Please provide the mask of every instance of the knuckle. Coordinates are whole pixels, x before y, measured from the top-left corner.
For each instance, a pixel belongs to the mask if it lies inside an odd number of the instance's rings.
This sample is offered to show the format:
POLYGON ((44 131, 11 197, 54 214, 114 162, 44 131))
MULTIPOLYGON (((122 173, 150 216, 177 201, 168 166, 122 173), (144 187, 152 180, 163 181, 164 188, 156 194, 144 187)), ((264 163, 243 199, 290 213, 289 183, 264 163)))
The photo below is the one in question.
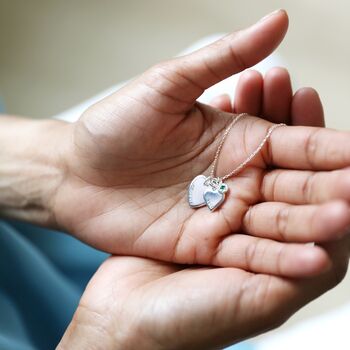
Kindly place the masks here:
POLYGON ((276 258, 276 270, 279 275, 282 275, 283 273, 283 262, 285 258, 286 254, 286 247, 285 245, 281 245, 278 251, 276 258))
POLYGON ((288 205, 278 210, 276 217, 276 232, 279 236, 279 240, 284 241, 286 241, 286 236, 290 214, 290 208, 288 205))
POLYGON ((232 63, 236 68, 237 71, 242 71, 246 69, 248 67, 239 51, 235 49, 233 45, 228 45, 230 57, 233 63, 232 63))
POLYGON ((265 256, 268 245, 265 240, 257 239, 251 242, 246 248, 245 253, 245 264, 247 269, 252 272, 265 272, 269 270, 269 266, 266 265, 265 262, 266 261, 265 256))
POLYGON ((236 52, 232 47, 230 50, 231 58, 237 70, 238 71, 240 72, 245 70, 247 67, 247 66, 243 61, 243 60, 239 54, 240 53, 236 52))
POLYGON ((270 201, 274 201, 278 200, 278 188, 279 180, 282 174, 281 170, 273 170, 265 175, 262 181, 261 188, 262 198, 265 200, 270 201))
POLYGON ((154 65, 146 71, 145 75, 147 78, 147 80, 161 80, 168 79, 173 73, 174 75, 175 65, 170 61, 163 61, 154 65))
POLYGON ((254 214, 255 206, 250 206, 247 210, 245 214, 244 213, 244 218, 242 222, 243 223, 242 227, 243 226, 245 232, 254 232, 254 214))
POLYGON ((314 200, 312 199, 314 192, 313 190, 316 173, 310 173, 305 179, 302 185, 301 191, 303 200, 306 203, 310 203, 314 200))
POLYGON ((164 70, 169 69, 170 63, 170 61, 163 61, 158 63, 157 63, 153 65, 150 69, 151 71, 156 72, 163 72, 164 70))
POLYGON ((248 270, 252 271, 253 269, 255 260, 257 255, 258 249, 259 241, 256 241, 251 243, 246 247, 245 254, 245 264, 248 270))
POLYGON ((161 62, 152 66, 146 73, 148 78, 152 77, 157 78, 158 78, 164 75, 167 69, 167 63, 165 62, 161 62))
POLYGON ((319 129, 315 129, 308 133, 304 140, 303 145, 304 152, 306 159, 307 162, 310 168, 313 168, 317 154, 319 135, 319 129))

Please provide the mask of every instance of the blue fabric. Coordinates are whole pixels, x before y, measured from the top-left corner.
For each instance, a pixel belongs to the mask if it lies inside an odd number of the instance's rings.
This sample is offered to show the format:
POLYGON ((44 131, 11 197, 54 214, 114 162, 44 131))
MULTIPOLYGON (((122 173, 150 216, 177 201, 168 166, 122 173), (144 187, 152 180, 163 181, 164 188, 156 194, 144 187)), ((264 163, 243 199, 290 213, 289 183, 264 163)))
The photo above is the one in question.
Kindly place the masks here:
MULTIPOLYGON (((101 263, 107 255, 87 246, 65 234, 22 223, 0 221, 0 350, 13 350, 54 349, 62 336, 71 319, 86 284, 101 263)), ((228 348, 236 350, 252 350, 250 344, 244 343, 228 348)))
POLYGON ((57 344, 69 322, 77 305, 85 285, 101 262, 105 259, 106 255, 83 244, 66 235, 21 223, 8 223, 0 220, 0 349, 53 349, 57 344))

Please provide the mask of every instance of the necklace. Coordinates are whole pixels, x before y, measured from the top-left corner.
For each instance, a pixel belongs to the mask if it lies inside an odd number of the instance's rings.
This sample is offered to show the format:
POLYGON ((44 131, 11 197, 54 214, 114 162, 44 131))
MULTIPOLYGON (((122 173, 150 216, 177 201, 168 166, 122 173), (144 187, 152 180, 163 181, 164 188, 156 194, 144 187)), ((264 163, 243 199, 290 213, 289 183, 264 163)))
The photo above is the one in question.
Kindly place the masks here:
POLYGON ((248 115, 247 113, 241 113, 235 117, 224 133, 216 152, 209 176, 201 175, 196 176, 189 185, 188 192, 188 201, 191 208, 198 208, 206 205, 212 212, 216 209, 224 202, 226 194, 228 190, 228 186, 224 181, 236 175, 245 168, 248 163, 261 151, 275 128, 287 125, 283 123, 272 125, 268 130, 265 136, 253 152, 241 163, 230 172, 225 175, 220 177, 215 175, 218 161, 223 145, 232 127, 242 118, 248 115))

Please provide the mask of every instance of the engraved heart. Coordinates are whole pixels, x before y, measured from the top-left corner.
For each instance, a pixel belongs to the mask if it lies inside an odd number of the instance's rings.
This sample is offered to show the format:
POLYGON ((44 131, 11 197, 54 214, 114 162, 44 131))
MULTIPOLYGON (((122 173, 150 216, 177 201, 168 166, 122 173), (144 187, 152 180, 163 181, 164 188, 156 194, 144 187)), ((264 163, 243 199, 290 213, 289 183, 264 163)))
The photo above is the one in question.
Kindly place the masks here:
POLYGON ((205 202, 210 210, 213 211, 219 207, 223 202, 225 199, 225 193, 218 190, 208 189, 206 189, 204 193, 204 198, 205 202))
POLYGON ((192 181, 189 186, 188 191, 188 200, 189 204, 192 208, 196 208, 204 206, 206 204, 203 196, 204 192, 208 187, 205 183, 206 179, 207 179, 206 176, 202 175, 197 175, 192 181))

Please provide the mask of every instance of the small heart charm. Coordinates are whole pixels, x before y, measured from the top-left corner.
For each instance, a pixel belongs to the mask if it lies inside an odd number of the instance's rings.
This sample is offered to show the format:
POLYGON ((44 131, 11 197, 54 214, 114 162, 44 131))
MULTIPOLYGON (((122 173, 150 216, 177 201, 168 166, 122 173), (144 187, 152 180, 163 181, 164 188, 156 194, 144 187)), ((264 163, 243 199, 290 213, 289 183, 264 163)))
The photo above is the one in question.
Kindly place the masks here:
POLYGON ((204 206, 206 203, 203 196, 205 191, 208 187, 205 183, 207 177, 203 175, 197 175, 192 181, 188 189, 188 199, 189 205, 193 208, 198 208, 204 206))
POLYGON ((204 193, 204 199, 206 204, 211 211, 213 211, 216 209, 224 202, 225 198, 225 193, 223 192, 221 192, 217 189, 214 190, 209 188, 204 193))

